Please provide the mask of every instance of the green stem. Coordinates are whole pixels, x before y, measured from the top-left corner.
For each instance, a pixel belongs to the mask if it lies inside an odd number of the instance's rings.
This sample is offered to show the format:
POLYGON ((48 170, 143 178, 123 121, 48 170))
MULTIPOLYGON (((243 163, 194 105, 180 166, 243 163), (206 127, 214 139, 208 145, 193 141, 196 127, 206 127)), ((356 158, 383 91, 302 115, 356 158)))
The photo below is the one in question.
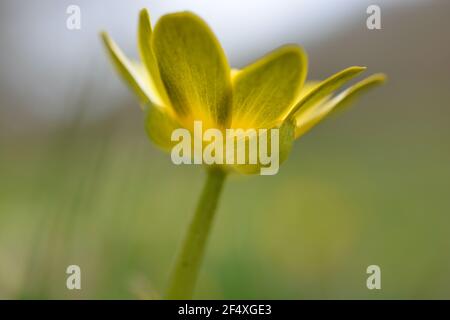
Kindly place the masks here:
POLYGON ((170 277, 168 290, 165 297, 167 299, 191 299, 203 257, 207 240, 218 201, 226 175, 225 171, 216 168, 207 171, 208 173, 206 183, 204 187, 195 212, 183 241, 170 277))

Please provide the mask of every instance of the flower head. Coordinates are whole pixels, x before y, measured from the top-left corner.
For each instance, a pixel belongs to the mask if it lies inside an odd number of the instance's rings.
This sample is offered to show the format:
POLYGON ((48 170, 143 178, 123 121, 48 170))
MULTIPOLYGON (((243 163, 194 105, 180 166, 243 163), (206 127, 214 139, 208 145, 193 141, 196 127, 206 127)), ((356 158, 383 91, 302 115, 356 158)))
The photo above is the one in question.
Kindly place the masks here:
MULTIPOLYGON (((170 14, 161 17, 152 30, 148 12, 144 9, 140 12, 138 31, 138 46, 141 62, 130 61, 106 33, 101 34, 114 65, 119 73, 137 95, 146 114, 146 130, 151 140, 165 150, 170 150, 176 142, 171 139, 172 132, 178 128, 185 128, 192 132, 194 121, 201 121, 204 128, 215 128, 222 131, 233 128, 252 129, 279 129, 279 152, 280 162, 286 159, 294 140, 304 134, 333 111, 345 105, 360 93, 383 82, 385 77, 381 74, 372 75, 338 94, 334 93, 350 80, 364 71, 365 67, 350 67, 320 82, 305 82, 307 73, 307 57, 302 48, 294 45, 287 45, 275 50, 253 63, 240 70, 231 69, 220 44, 206 23, 193 13, 185 12, 170 14)), ((246 173, 254 173, 262 164, 252 165, 227 165, 227 167, 246 173)))

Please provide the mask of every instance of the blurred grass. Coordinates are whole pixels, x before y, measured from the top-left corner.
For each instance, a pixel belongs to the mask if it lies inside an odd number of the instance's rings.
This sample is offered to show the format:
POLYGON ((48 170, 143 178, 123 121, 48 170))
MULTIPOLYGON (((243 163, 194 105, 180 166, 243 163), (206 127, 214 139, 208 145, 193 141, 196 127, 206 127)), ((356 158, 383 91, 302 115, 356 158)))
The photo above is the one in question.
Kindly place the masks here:
MULTIPOLYGON (((402 112, 407 106, 375 106, 381 100, 366 101, 367 107, 356 108, 344 116, 326 122, 295 145, 293 153, 277 175, 272 177, 232 177, 225 187, 197 291, 196 298, 338 298, 450 298, 449 222, 450 151, 447 144, 450 131, 437 117, 434 122, 425 122, 420 109, 411 109, 407 116, 402 112), (369 291, 365 286, 367 265, 380 264, 382 271, 382 291, 369 291)), ((170 156, 157 150, 146 139, 138 111, 134 110, 129 120, 118 117, 100 126, 85 123, 76 118, 71 124, 47 133, 1 139, 0 162, 0 298, 157 298, 164 289, 172 259, 200 191, 204 176, 201 167, 172 165, 170 156), (65 288, 66 267, 71 264, 80 265, 82 272, 82 291, 70 291, 65 288)))

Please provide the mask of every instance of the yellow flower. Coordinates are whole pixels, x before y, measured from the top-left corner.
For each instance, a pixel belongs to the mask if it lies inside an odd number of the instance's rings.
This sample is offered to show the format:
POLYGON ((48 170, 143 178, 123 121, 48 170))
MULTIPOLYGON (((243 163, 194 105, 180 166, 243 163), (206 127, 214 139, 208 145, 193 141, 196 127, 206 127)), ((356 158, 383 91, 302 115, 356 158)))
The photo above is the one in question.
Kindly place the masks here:
MULTIPOLYGON (((146 129, 150 139, 163 149, 170 150, 177 144, 171 138, 176 129, 183 128, 195 135, 195 122, 200 121, 203 127, 220 133, 229 129, 253 130, 278 129, 278 157, 279 163, 286 159, 294 140, 304 134, 333 111, 346 105, 360 93, 384 81, 384 75, 378 74, 369 77, 337 94, 343 85, 364 71, 365 67, 350 67, 320 82, 305 82, 307 71, 307 56, 299 46, 290 45, 277 49, 241 70, 230 69, 223 50, 212 32, 204 21, 194 14, 187 12, 165 15, 157 23, 153 32, 147 10, 141 10, 138 31, 138 46, 141 62, 130 61, 105 32, 101 35, 114 65, 120 74, 140 99, 142 108, 146 114, 146 129)), ((169 299, 188 299, 192 297, 211 225, 228 169, 244 173, 255 173, 264 166, 261 161, 255 164, 228 164, 209 167, 206 183, 174 265, 165 297, 169 299)), ((237 138, 244 142, 250 139, 244 135, 237 138)))
MULTIPOLYGON (((371 76, 343 91, 339 94, 335 94, 344 84, 364 71, 364 67, 350 67, 320 82, 305 82, 307 71, 307 57, 302 48, 292 45, 282 47, 268 54, 241 70, 231 69, 220 44, 206 23, 193 13, 183 12, 166 15, 160 18, 153 31, 148 13, 145 9, 140 12, 138 31, 138 46, 141 62, 130 61, 106 33, 101 34, 114 65, 122 77, 137 95, 146 114, 146 130, 151 140, 165 150, 170 150, 175 144, 171 139, 171 135, 174 130, 181 127, 192 131, 194 121, 201 120, 204 128, 216 128, 222 130, 229 128, 255 129, 264 128, 268 129, 279 128, 279 143, 280 163, 286 158, 292 146, 293 141, 304 134, 334 110, 341 108, 361 92, 383 82, 385 77, 381 73, 371 76)), ((243 173, 255 173, 259 166, 235 165, 229 167, 243 173)))

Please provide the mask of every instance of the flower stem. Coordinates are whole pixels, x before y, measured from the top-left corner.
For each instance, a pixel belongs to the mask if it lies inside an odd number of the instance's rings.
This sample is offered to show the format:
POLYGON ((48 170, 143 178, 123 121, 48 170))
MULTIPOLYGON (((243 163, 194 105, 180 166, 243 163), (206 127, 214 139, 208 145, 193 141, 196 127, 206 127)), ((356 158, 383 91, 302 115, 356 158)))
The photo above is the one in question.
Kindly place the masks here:
POLYGON ((169 286, 165 298, 168 299, 191 299, 203 257, 210 229, 219 198, 226 175, 224 171, 218 168, 214 168, 207 171, 207 179, 205 184, 195 212, 183 241, 175 262, 169 281, 169 286))

